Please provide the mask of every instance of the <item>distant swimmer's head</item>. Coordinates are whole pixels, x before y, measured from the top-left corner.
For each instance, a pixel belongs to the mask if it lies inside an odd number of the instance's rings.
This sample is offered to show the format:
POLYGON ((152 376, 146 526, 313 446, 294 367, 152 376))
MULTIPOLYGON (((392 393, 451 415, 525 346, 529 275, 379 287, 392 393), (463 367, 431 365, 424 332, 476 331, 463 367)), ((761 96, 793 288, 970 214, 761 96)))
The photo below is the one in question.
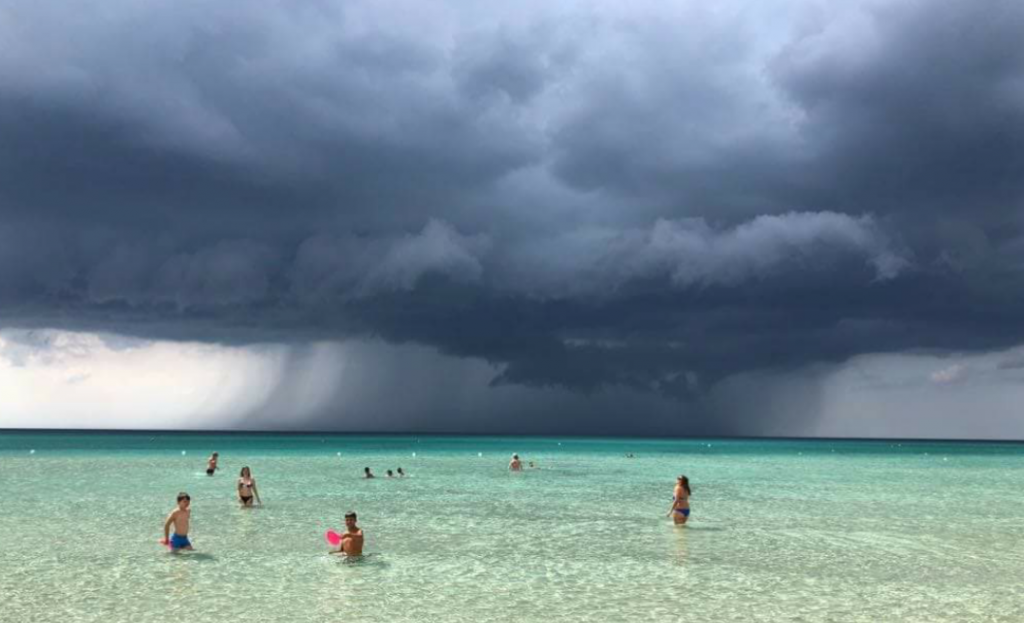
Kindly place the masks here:
POLYGON ((248 466, 244 466, 243 468, 242 466, 240 473, 240 477, 246 478, 247 477, 251 477, 251 471, 249 467, 248 466))
POLYGON ((344 516, 345 523, 347 528, 353 528, 356 526, 357 518, 357 514, 353 511, 348 511, 344 516))
POLYGON ((514 453, 512 456, 512 459, 515 460, 519 460, 519 455, 514 453))
POLYGON ((398 475, 402 476, 406 475, 405 474, 402 468, 398 466, 397 471, 398 475))
POLYGON ((187 509, 190 504, 190 497, 188 493, 184 492, 180 492, 177 497, 177 503, 180 509, 187 509))
POLYGON ((386 472, 387 477, 393 477, 393 475, 394 475, 392 470, 388 469, 386 472))
POLYGON ((219 457, 219 453, 217 452, 213 452, 211 456, 214 458, 218 458, 219 457))

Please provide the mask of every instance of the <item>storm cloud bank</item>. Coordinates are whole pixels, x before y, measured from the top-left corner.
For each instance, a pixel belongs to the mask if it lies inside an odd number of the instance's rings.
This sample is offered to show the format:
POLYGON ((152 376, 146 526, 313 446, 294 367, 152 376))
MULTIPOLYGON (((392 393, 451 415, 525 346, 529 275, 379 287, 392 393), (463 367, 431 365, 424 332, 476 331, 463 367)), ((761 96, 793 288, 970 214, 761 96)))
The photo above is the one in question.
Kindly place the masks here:
POLYGON ((741 393, 750 374, 806 370, 872 353, 1002 351, 1024 343, 1024 46, 1024 5, 1013 1, 796 3, 478 3, 354 2, 263 3, 240 10, 217 2, 112 1, 77 12, 58 2, 0 2, 0 320, 4 327, 98 331, 136 337, 246 345, 377 339, 488 365, 494 387, 546 388, 588 396, 609 390, 664 400, 701 429, 756 434, 773 428, 714 397, 729 385, 741 393))

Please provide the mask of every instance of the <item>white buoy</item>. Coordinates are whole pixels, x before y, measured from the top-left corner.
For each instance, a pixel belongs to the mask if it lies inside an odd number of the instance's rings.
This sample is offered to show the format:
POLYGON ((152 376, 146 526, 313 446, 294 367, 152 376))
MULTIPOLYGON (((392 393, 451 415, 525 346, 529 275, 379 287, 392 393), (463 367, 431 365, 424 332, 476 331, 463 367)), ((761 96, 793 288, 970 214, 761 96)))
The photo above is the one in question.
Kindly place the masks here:
POLYGON ((483 456, 482 452, 478 452, 478 457, 482 457, 483 456))
POLYGON ((412 457, 416 457, 416 452, 413 452, 412 455, 412 457))
POLYGON ((29 454, 31 455, 36 453, 35 449, 30 449, 29 454))
POLYGON ((186 451, 184 449, 182 452, 181 450, 181 455, 184 456, 186 455, 186 451))
POLYGON ((336 453, 338 457, 341 457, 341 453, 339 452, 336 453))

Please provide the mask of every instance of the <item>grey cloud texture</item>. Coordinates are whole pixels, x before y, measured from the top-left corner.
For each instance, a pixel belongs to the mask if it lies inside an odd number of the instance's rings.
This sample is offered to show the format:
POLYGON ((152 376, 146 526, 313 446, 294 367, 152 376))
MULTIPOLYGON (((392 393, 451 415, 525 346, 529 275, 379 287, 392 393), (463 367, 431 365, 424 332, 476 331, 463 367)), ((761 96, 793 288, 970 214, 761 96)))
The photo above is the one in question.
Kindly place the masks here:
POLYGON ((511 265, 526 268, 518 281, 525 290, 537 289, 559 296, 614 292, 637 280, 666 277, 673 288, 684 290, 691 287, 718 286, 738 286, 748 281, 768 279, 786 273, 798 275, 829 269, 845 259, 856 258, 873 269, 877 280, 893 279, 911 266, 911 259, 898 243, 891 241, 870 216, 854 217, 834 213, 820 212, 761 216, 726 230, 713 228, 704 218, 660 219, 647 229, 592 228, 576 230, 561 236, 534 241, 514 251, 511 265))
POLYGON ((1022 186, 1024 167, 1024 7, 1013 1, 779 3, 615 2, 516 3, 316 2, 235 7, 203 0, 111 2, 74 12, 60 2, 0 3, 0 318, 6 326, 94 329, 134 336, 217 341, 303 343, 368 336, 493 365, 495 386, 524 385, 593 394, 615 387, 687 401, 687 416, 729 417, 729 430, 756 432, 770 428, 706 404, 717 383, 759 370, 795 370, 874 352, 1006 349, 1024 341, 1022 186))

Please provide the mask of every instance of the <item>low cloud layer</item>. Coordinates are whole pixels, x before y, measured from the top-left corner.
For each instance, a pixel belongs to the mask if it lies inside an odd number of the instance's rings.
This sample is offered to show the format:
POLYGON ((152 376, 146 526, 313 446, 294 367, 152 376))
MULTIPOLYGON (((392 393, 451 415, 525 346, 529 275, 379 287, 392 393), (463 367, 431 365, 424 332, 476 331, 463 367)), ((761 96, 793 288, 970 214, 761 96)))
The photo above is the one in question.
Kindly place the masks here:
MULTIPOLYGON (((237 8, 205 1, 111 1, 94 11, 70 14, 60 2, 16 3, 0 8, 0 317, 3 327, 95 331, 132 338, 306 349, 323 342, 370 339, 484 365, 494 387, 564 392, 581 397, 570 410, 591 410, 604 391, 669 401, 683 419, 726 418, 731 432, 756 434, 773 427, 750 414, 722 414, 715 391, 744 375, 805 370, 873 353, 1001 351, 1024 342, 1024 191, 1024 53, 1017 40, 1024 27, 1024 6, 1009 0, 910 2, 715 4, 694 2, 440 3, 313 2, 237 8)), ((814 426, 807 418, 790 423, 794 432, 814 426)))

